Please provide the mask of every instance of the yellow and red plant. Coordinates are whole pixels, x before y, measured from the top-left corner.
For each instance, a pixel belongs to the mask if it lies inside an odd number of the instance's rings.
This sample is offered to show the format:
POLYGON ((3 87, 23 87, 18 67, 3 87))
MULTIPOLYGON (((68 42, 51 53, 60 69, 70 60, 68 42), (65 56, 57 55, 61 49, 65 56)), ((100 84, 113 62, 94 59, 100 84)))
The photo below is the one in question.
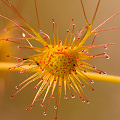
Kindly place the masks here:
MULTIPOLYGON (((17 86, 16 85, 17 90, 20 86, 21 87, 16 93, 11 96, 12 98, 15 95, 28 85, 34 81, 38 81, 37 86, 36 84, 35 89, 39 89, 38 90, 32 103, 29 108, 26 109, 26 111, 33 106, 34 103, 43 92, 46 91, 43 99, 41 105, 42 107, 44 104, 44 102, 49 92, 51 91, 51 94, 47 103, 46 108, 44 114, 45 116, 50 100, 55 97, 54 96, 54 92, 56 88, 57 85, 58 87, 58 93, 56 98, 56 102, 54 107, 56 110, 56 115, 55 119, 57 119, 58 110, 60 102, 60 100, 62 92, 62 88, 64 88, 64 98, 67 99, 67 89, 70 93, 72 98, 76 97, 72 93, 71 89, 80 97, 82 102, 87 102, 88 105, 89 103, 89 99, 88 101, 83 90, 85 86, 85 84, 89 86, 93 92, 94 90, 90 84, 95 82, 93 80, 89 78, 86 74, 86 72, 94 72, 100 74, 105 74, 107 73, 103 71, 98 69, 94 66, 88 63, 90 59, 100 58, 104 58, 109 59, 109 57, 105 52, 97 54, 93 54, 89 53, 89 49, 94 49, 99 47, 103 47, 106 49, 108 45, 111 45, 120 44, 120 43, 114 43, 98 45, 94 45, 94 41, 96 37, 98 32, 106 31, 108 30, 119 29, 120 27, 109 28, 100 30, 98 30, 101 26, 114 17, 119 14, 120 14, 120 11, 109 18, 92 30, 92 26, 99 6, 101 0, 98 0, 98 3, 91 23, 88 22, 84 8, 82 0, 80 0, 82 7, 87 26, 80 30, 77 36, 74 35, 75 24, 73 24, 73 18, 72 20, 68 30, 67 29, 67 34, 64 40, 65 41, 60 40, 58 34, 58 27, 54 19, 52 19, 53 21, 53 38, 54 44, 52 44, 52 39, 45 33, 41 30, 40 31, 40 26, 37 8, 36 1, 37 0, 34 0, 35 4, 38 23, 38 32, 35 31, 25 20, 18 12, 8 0, 2 0, 2 2, 6 4, 26 25, 28 27, 23 27, 19 25, 15 22, 8 18, 4 16, 0 15, 3 18, 14 24, 15 26, 19 28, 24 32, 22 37, 20 38, 8 38, 8 37, 1 39, 7 41, 19 44, 18 48, 25 48, 33 50, 37 52, 37 54, 36 54, 22 58, 15 57, 19 63, 13 67, 8 69, 12 70, 11 69, 21 68, 21 73, 28 71, 28 74, 32 72, 36 72, 31 76, 29 77, 17 86), (88 46, 84 46, 84 44, 88 38, 91 34, 95 34, 92 44, 88 46), (43 45, 42 49, 39 47, 35 47, 31 44, 30 40, 34 40, 33 39, 37 41, 43 45), (24 44, 17 41, 15 40, 25 40, 30 44, 28 45, 24 44), (55 35, 55 34, 55 29, 56 27, 57 35, 55 35), (70 38, 69 39, 67 38, 70 33, 70 38), (45 35, 44 39, 41 34, 45 35), (84 31, 84 35, 81 35, 83 32, 84 31), (72 30, 71 34, 70 29, 72 29, 72 30)), ((12 57, 14 56, 7 55, 7 57, 12 57)))

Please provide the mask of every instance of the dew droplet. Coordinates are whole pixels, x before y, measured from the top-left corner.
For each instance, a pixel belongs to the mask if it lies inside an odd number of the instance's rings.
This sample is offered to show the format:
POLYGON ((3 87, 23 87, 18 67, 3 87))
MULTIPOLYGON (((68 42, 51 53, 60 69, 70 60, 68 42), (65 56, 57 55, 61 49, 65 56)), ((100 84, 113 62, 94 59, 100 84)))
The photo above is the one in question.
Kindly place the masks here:
POLYGON ((22 47, 18 46, 16 47, 19 49, 22 47))
POLYGON ((64 99, 68 99, 68 98, 65 94, 64 99))
POLYGON ((107 73, 105 72, 102 73, 105 75, 107 75, 107 73))
POLYGON ((75 95, 72 95, 71 98, 75 98, 75 95))
POLYGON ((73 28, 74 27, 77 25, 73 24, 73 28))
POLYGON ((103 53, 105 57, 107 54, 106 52, 103 53))
POLYGON ((42 102, 41 105, 42 108, 44 106, 42 102))
POLYGON ((8 39, 5 39, 5 41, 8 41, 8 39))
POLYGON ((96 66, 93 66, 94 69, 96 69, 96 66))
POLYGON ((53 25, 55 25, 55 22, 53 22, 53 25))
POLYGON ((11 68, 9 68, 7 69, 11 70, 11 68))
POLYGON ((87 101, 87 104, 90 104, 90 101, 87 101))
POLYGON ((52 97, 53 98, 54 98, 53 94, 52 97))
POLYGON ((35 86, 34 89, 37 89, 37 86, 35 86))
POLYGON ((111 58, 107 55, 106 54, 106 59, 110 59, 111 58))
POLYGON ((82 53, 84 53, 84 50, 81 50, 82 53))
POLYGON ((22 33, 22 36, 25 37, 26 37, 25 33, 22 33))
POLYGON ((82 85, 83 89, 85 86, 83 83, 82 85))
POLYGON ((48 45, 45 45, 45 47, 48 47, 48 45))
POLYGON ((18 89, 19 86, 14 87, 17 89, 18 89))
POLYGON ((95 33, 95 36, 98 36, 98 33, 95 33))
POLYGON ((31 104, 30 108, 32 109, 33 106, 31 104))
POLYGON ((47 115, 45 111, 43 114, 43 115, 47 115))
POLYGON ((67 30, 67 34, 68 33, 71 31, 67 30))
POLYGON ((93 80, 90 81, 92 85, 94 82, 93 80))
POLYGON ((54 109, 57 109, 57 106, 55 104, 54 109))
POLYGON ((85 101, 83 98, 82 100, 83 104, 85 101))
POLYGON ((106 45, 104 45, 104 49, 107 50, 108 48, 108 46, 106 45))

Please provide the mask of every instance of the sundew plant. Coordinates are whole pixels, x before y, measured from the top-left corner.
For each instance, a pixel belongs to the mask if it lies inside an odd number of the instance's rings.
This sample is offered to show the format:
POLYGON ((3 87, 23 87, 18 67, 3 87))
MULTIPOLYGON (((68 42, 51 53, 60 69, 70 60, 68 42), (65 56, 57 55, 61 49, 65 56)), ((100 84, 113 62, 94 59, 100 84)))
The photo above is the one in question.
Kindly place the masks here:
POLYGON ((41 106, 45 108, 44 115, 46 115, 49 104, 52 98, 56 99, 55 106, 56 112, 55 119, 58 119, 58 111, 60 103, 61 96, 64 92, 64 98, 67 99, 67 94, 71 93, 70 94, 72 98, 75 98, 74 92, 80 98, 82 102, 90 103, 86 96, 86 93, 84 93, 85 86, 90 88, 93 92, 95 90, 92 86, 93 82, 94 83, 93 79, 101 79, 106 81, 110 81, 115 80, 115 82, 119 82, 120 78, 112 77, 102 77, 107 74, 95 66, 89 63, 90 60, 98 58, 102 58, 109 59, 109 55, 105 52, 94 54, 92 52, 88 52, 92 49, 94 50, 97 48, 102 48, 107 49, 111 45, 119 45, 120 43, 112 43, 97 45, 94 44, 94 42, 99 33, 105 31, 119 29, 120 27, 116 27, 101 29, 100 28, 111 19, 120 14, 120 12, 114 14, 97 26, 98 27, 92 28, 98 10, 101 0, 98 0, 98 2, 94 13, 91 22, 88 21, 84 7, 83 1, 81 0, 80 1, 86 23, 86 26, 79 30, 77 34, 73 33, 76 26, 74 23, 74 19, 71 19, 71 22, 66 33, 65 39, 61 40, 58 32, 59 28, 56 23, 54 19, 52 19, 53 23, 53 35, 52 37, 47 34, 41 30, 39 18, 38 13, 38 9, 37 0, 32 0, 34 1, 37 20, 38 25, 38 29, 37 31, 33 29, 21 15, 13 5, 7 0, 1 0, 10 10, 14 12, 19 19, 26 25, 22 26, 9 18, 5 17, 6 16, 0 15, 1 17, 11 23, 16 27, 20 29, 23 33, 21 37, 17 37, 9 38, 5 36, 4 38, 0 38, 1 41, 5 40, 3 41, 14 43, 18 45, 18 49, 29 49, 37 52, 36 54, 28 56, 21 58, 14 56, 8 54, 7 57, 15 58, 19 63, 14 66, 9 68, 9 70, 20 68, 20 73, 28 72, 27 77, 23 82, 16 86, 17 92, 10 97, 13 97, 22 90, 34 81, 38 82, 34 89, 37 89, 37 92, 30 106, 26 110, 27 112, 29 108, 32 108, 34 103, 44 94, 44 96, 42 99, 41 106), (94 35, 93 39, 90 45, 84 45, 85 43, 91 35, 94 35), (43 47, 37 47, 31 44, 31 40, 37 41, 41 46, 41 43, 43 47), (27 41, 28 44, 21 43, 21 41, 27 41), (57 91, 57 96, 53 96, 55 91, 57 91), (46 106, 44 103, 48 97, 46 106), (49 92, 51 94, 48 96, 49 92))

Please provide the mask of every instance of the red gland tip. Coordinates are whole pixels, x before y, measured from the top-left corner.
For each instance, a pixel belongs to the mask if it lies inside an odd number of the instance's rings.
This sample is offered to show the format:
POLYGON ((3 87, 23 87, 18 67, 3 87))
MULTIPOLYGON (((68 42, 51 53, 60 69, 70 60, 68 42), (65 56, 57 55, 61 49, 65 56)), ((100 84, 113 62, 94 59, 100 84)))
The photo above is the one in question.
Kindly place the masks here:
POLYGON ((33 88, 36 89, 37 89, 37 85, 36 87, 33 88))
POLYGON ((75 75, 77 75, 77 72, 75 72, 75 75))
POLYGON ((6 57, 9 57, 9 55, 6 55, 6 57))
POLYGON ((67 34, 68 33, 71 31, 67 30, 67 34))
POLYGON ((95 91, 95 89, 92 89, 92 91, 95 91))
POLYGON ((67 49, 67 47, 64 48, 67 49))
POLYGON ((5 39, 5 41, 8 41, 8 39, 5 39))
POLYGON ((51 20, 54 22, 54 19, 51 20))
POLYGON ((53 98, 54 98, 53 94, 52 97, 53 98))
POLYGON ((89 102, 91 101, 87 101, 87 104, 91 103, 89 102))
POLYGON ((57 109, 57 106, 55 104, 54 109, 57 109))
POLYGON ((18 61, 20 61, 19 57, 17 60, 18 61))
POLYGON ((42 102, 41 105, 42 108, 44 106, 42 102))
POLYGON ((19 86, 14 87, 17 89, 18 89, 19 86))
POLYGON ((106 58, 107 59, 111 58, 107 55, 106 58))
POLYGON ((96 66, 93 66, 94 69, 96 69, 96 66))
POLYGON ((99 74, 102 74, 102 72, 99 72, 99 74))
POLYGON ((60 43, 62 43, 61 39, 59 42, 60 43))
POLYGON ((47 115, 45 111, 43 114, 43 115, 47 115))
POLYGON ((90 81, 93 85, 94 81, 93 80, 90 81))
POLYGON ((83 98, 82 100, 83 104, 85 101, 83 98))
POLYGON ((75 95, 73 95, 70 97, 75 98, 75 95))
POLYGON ((31 104, 30 108, 34 107, 32 106, 31 104))
POLYGON ((84 50, 80 51, 83 53, 84 53, 84 50))
POLYGON ((105 75, 108 73, 104 72, 102 73, 105 75))
POLYGON ((18 46, 18 50, 19 49, 22 47, 18 46))
POLYGON ((77 25, 73 24, 73 28, 74 27, 77 25))
POLYGON ((11 68, 9 68, 7 69, 11 70, 11 68))
POLYGON ((93 55, 93 59, 94 58, 97 56, 93 55))
POLYGON ((98 36, 98 33, 95 33, 95 36, 98 36))
POLYGON ((68 98, 65 94, 64 99, 68 99, 68 98))
POLYGON ((107 50, 108 48, 108 46, 106 45, 104 45, 104 49, 107 50))
POLYGON ((44 37, 45 41, 47 38, 45 35, 44 37))
POLYGON ((106 55, 107 55, 105 51, 103 54, 106 55))
POLYGON ((12 99, 14 96, 15 95, 11 95, 12 99))
POLYGON ((28 111, 28 108, 25 110, 28 111))
POLYGON ((90 27, 86 26, 86 30, 87 29, 90 27))
POLYGON ((98 36, 98 33, 95 33, 95 36, 98 36))
POLYGON ((83 89, 85 86, 83 83, 82 85, 83 89))
POLYGON ((53 22, 53 25, 55 25, 55 22, 53 22))
POLYGON ((57 117, 55 117, 55 120, 57 120, 57 117))

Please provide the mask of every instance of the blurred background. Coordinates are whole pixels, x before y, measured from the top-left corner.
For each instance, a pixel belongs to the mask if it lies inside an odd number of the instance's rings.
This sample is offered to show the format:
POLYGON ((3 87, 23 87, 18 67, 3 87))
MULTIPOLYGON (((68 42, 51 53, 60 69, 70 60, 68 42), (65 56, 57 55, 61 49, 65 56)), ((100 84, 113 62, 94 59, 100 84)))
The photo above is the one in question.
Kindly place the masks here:
MULTIPOLYGON (((65 100, 63 95, 62 95, 59 109, 58 118, 60 120, 118 120, 120 111, 120 93, 119 95, 120 86, 119 84, 96 81, 91 87, 95 88, 95 92, 93 92, 86 86, 85 91, 87 97, 91 102, 88 106, 86 103, 82 103, 80 98, 76 96, 73 100, 68 93, 68 98, 69 99, 65 100)), ((35 84, 34 83, 30 85, 23 90, 13 98, 10 98, 11 94, 16 92, 15 86, 22 82, 26 78, 25 74, 21 74, 14 71, 0 71, 0 119, 3 120, 48 120, 54 120, 55 115, 55 111, 53 107, 56 99, 51 100, 47 113, 47 117, 42 114, 45 109, 45 105, 42 109, 40 105, 42 101, 41 98, 37 101, 35 103, 31 111, 31 108, 26 112, 25 110, 31 103, 36 93, 34 89, 35 84)), ((80 2, 79 0, 66 0, 62 1, 58 0, 36 0, 38 9, 41 30, 48 34, 52 38, 52 19, 54 18, 58 26, 59 30, 59 39, 64 40, 66 35, 66 31, 70 24, 72 18, 74 18, 74 24, 76 24, 75 30, 74 34, 77 35, 77 32, 83 28, 86 24, 83 14, 80 2)), ((105 51, 110 56, 109 60, 102 58, 97 59, 93 59, 90 63, 94 65, 99 69, 104 71, 108 74, 120 76, 120 53, 119 55, 120 48, 119 44, 114 46, 109 46, 107 51, 103 48, 99 48, 91 52, 96 53, 101 53, 105 51)), ((34 0, 9 0, 15 7, 30 25, 37 31, 37 22, 34 3, 34 0)), ((96 27, 109 17, 118 12, 120 12, 120 0, 101 0, 101 1, 93 27, 94 28, 96 27)), ((6 59, 6 55, 9 54, 14 56, 23 57, 29 54, 34 54, 34 52, 24 49, 18 50, 16 44, 6 43, 0 42, 0 61, 10 61, 14 62, 14 60, 9 58, 6 59)), ((120 29, 116 30, 113 30, 99 33, 94 43, 96 45, 108 43, 115 43, 120 42, 120 29)), ((12 24, 8 21, 7 21, 0 17, 0 37, 3 38, 3 36, 18 37, 22 36, 22 32, 18 28, 8 29, 12 27, 12 24)), ((13 20, 22 26, 25 26, 19 18, 6 6, 0 1, 0 14, 5 16, 13 20)), ((89 22, 91 22, 98 0, 84 0, 84 5, 87 17, 89 22)), ((116 27, 120 26, 120 15, 118 15, 100 28, 116 27)), ((91 45, 94 35, 92 35, 88 40, 85 45, 91 45)), ((33 41, 32 44, 38 46, 33 41)))

